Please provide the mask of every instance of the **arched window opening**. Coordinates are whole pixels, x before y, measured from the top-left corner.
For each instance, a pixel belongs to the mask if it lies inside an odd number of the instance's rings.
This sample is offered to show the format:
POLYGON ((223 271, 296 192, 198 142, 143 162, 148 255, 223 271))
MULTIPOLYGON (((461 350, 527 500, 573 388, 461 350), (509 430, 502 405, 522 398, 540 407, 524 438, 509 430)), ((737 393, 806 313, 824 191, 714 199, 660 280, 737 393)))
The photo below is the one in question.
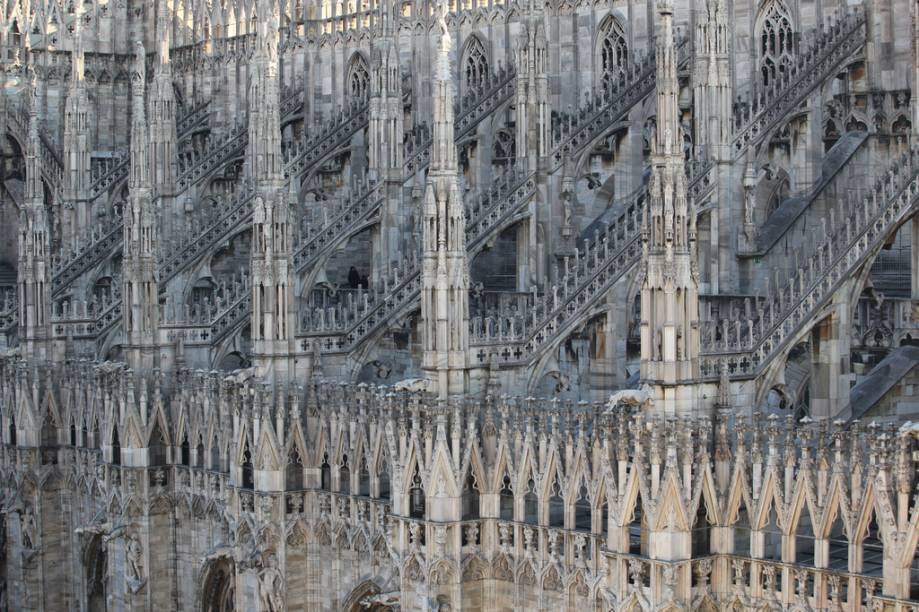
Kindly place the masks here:
POLYGON ((777 513, 773 504, 769 511, 769 522, 762 528, 763 536, 763 552, 762 559, 781 560, 782 556, 782 531, 777 521, 777 513))
POLYGON ((71 420, 70 427, 70 446, 76 447, 78 444, 77 430, 74 422, 71 420))
POLYGON ((501 520, 510 521, 514 521, 514 494, 512 488, 511 480, 509 475, 505 474, 500 493, 500 516, 501 520))
POLYGON ((186 432, 183 436, 180 452, 181 456, 181 464, 184 466, 190 466, 190 446, 186 432))
POLYGON ((243 460, 241 465, 242 477, 242 488, 247 489, 254 489, 254 470, 251 457, 250 447, 248 441, 246 441, 243 453, 243 460))
POLYGON ((347 80, 348 84, 348 92, 351 97, 361 100, 367 99, 369 92, 369 87, 370 77, 367 62, 360 53, 356 53, 352 58, 349 67, 347 80))
POLYGON ((575 523, 574 528, 577 530, 590 531, 592 527, 591 504, 586 483, 583 482, 578 492, 578 497, 574 505, 575 517, 575 523))
POLYGON ((328 455, 327 453, 323 455, 323 461, 321 465, 321 488, 325 491, 331 492, 332 488, 331 473, 331 467, 328 460, 328 455))
POLYGON ((770 0, 764 7, 759 19, 758 37, 760 54, 759 67, 763 87, 769 87, 783 74, 790 63, 794 52, 794 34, 790 12, 782 0, 770 0))
POLYGON ((470 469, 464 483, 462 495, 462 520, 473 520, 479 518, 480 508, 480 500, 477 482, 471 468, 470 469))
POLYGON ((410 518, 424 519, 425 515, 425 493, 423 488, 421 479, 416 465, 409 492, 410 518))
POLYGON ((625 73, 628 62, 628 50, 625 33, 619 21, 610 14, 601 25, 598 38, 599 54, 598 63, 601 72, 600 79, 601 85, 605 93, 609 95, 625 73))
POLYGON ((516 145, 514 133, 506 129, 502 129, 497 131, 494 138, 492 162, 495 166, 504 167, 513 164, 516 157, 516 145))
POLYGON ((113 429, 111 445, 112 455, 112 465, 121 465, 121 450, 118 429, 116 424, 113 429))
POLYGON ((527 491, 524 496, 524 521, 529 524, 538 524, 538 498, 535 491, 536 486, 534 481, 531 477, 527 484, 527 491))
POLYGON ((221 469, 219 444, 216 435, 212 442, 210 450, 210 469, 214 471, 220 471, 221 469))
POLYGON ((380 470, 378 478, 378 498, 381 499, 391 500, 390 479, 388 471, 385 464, 384 464, 380 470))
POLYGON ((303 466, 301 457, 295 444, 291 449, 288 455, 288 460, 286 468, 286 489, 290 491, 295 491, 303 489, 303 466))
POLYGON ((694 557, 706 556, 710 554, 710 541, 711 529, 708 519, 707 510, 704 499, 699 501, 699 507, 697 511, 694 525, 692 531, 692 548, 694 557))
POLYGON ((876 518, 875 512, 871 509, 871 519, 865 531, 865 535, 862 541, 862 567, 861 574, 865 575, 880 576, 883 574, 883 567, 884 551, 881 536, 876 518))
POLYGON ((367 465, 366 456, 360 461, 360 465, 358 477, 358 492, 359 496, 370 497, 370 473, 367 465))
POLYGON ((46 413, 44 419, 42 420, 41 435, 41 446, 46 447, 54 447, 58 445, 57 433, 57 429, 55 426, 52 415, 50 413, 46 413))
POLYGON ((343 454, 341 464, 339 470, 339 493, 343 495, 349 495, 351 492, 351 472, 348 463, 348 458, 347 454, 343 454))
POLYGON ((235 602, 235 570, 232 563, 223 560, 217 562, 208 572, 203 591, 203 612, 231 612, 236 609, 235 602))
POLYGON ((562 496, 562 487, 556 477, 550 488, 548 505, 549 509, 549 527, 564 528, 564 500, 562 496))
POLYGON ((203 443, 203 439, 199 435, 199 440, 196 446, 196 456, 195 463, 196 467, 201 468, 205 468, 205 448, 203 443))
POLYGON ((471 92, 483 90, 487 84, 489 79, 489 66, 487 53, 481 39, 476 36, 471 36, 467 45, 463 57, 463 75, 464 95, 471 92))
POLYGON ((101 612, 106 609, 107 563, 106 548, 102 543, 102 536, 94 536, 87 550, 85 568, 86 576, 87 608, 88 612, 101 612))
POLYGON ((148 450, 149 455, 148 459, 151 466, 158 466, 167 464, 167 456, 165 438, 159 425, 157 422, 151 435, 148 450))
POLYGON ((630 523, 628 528, 629 532, 629 548, 628 553, 636 555, 643 555, 647 550, 648 541, 646 527, 646 522, 639 500, 636 505, 633 515, 633 519, 630 523))
POLYGON ((742 506, 738 512, 738 518, 734 525, 734 547, 735 555, 743 557, 750 557, 751 527, 746 507, 742 506))

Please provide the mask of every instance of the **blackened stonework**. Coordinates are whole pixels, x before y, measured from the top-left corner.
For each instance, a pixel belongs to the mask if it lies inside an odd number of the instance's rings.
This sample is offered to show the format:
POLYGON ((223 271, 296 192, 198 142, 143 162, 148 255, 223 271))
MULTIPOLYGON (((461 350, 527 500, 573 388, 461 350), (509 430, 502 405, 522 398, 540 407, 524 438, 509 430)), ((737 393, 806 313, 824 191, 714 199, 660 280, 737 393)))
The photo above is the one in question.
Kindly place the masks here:
POLYGON ((918 611, 919 585, 919 4, 914 0, 612 0, 608 2, 259 0, 74 2, 0 1, 0 579, 0 611, 346 611, 671 610, 918 611))

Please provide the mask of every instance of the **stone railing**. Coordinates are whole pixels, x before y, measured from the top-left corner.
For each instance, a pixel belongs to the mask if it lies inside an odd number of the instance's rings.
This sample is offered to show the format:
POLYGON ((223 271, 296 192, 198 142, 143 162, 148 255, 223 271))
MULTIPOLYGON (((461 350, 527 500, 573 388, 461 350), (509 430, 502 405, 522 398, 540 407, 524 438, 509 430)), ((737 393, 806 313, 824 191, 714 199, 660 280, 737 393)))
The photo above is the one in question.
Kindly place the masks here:
POLYGON ((473 201, 466 204, 466 236, 467 252, 471 255, 479 251, 494 234, 506 227, 521 213, 522 204, 530 200, 535 194, 537 189, 535 174, 530 172, 523 166, 513 167, 493 182, 489 191, 476 197, 473 201))
MULTIPOLYGON (((180 190, 186 189, 201 179, 211 175, 213 171, 233 159, 242 155, 248 143, 248 127, 237 121, 224 137, 209 140, 206 149, 200 152, 196 152, 191 156, 179 156, 178 161, 179 172, 177 183, 180 190)), ((286 88, 280 93, 279 108, 282 122, 295 113, 302 103, 302 88, 291 86, 286 88)))
POLYGON ((169 245, 169 249, 160 249, 159 253, 158 268, 160 276, 159 281, 162 286, 201 257, 210 252, 215 246, 248 226, 252 212, 252 204, 255 193, 253 189, 247 188, 227 199, 220 202, 211 209, 198 209, 195 217, 186 224, 192 230, 183 235, 175 244, 169 245))
POLYGON ((642 206, 633 206, 628 209, 602 234, 598 231, 592 241, 586 241, 583 252, 576 249, 574 259, 566 258, 561 278, 550 292, 532 300, 525 316, 476 318, 470 322, 470 343, 479 365, 486 365, 494 358, 498 364, 526 363, 547 345, 569 333, 572 326, 583 322, 585 313, 595 304, 622 275, 636 265, 641 256, 640 236, 641 232, 642 206))
POLYGON ((883 579, 879 576, 871 576, 852 572, 812 567, 794 563, 729 555, 732 591, 746 601, 752 609, 769 609, 802 607, 813 610, 876 610, 871 605, 880 593, 883 579))
MULTIPOLYGON (((614 283, 637 264, 641 257, 640 233, 644 198, 647 193, 646 188, 643 194, 626 203, 625 210, 602 231, 598 227, 592 240, 584 240, 584 251, 575 249, 574 258, 567 258, 558 283, 548 292, 539 298, 534 295, 526 310, 526 316, 516 313, 471 319, 470 325, 470 341, 475 359, 479 365, 486 365, 494 358, 499 365, 528 363, 581 323, 614 283)), ((710 182, 710 163, 688 163, 688 193, 703 193, 710 182)))
POLYGON ((310 133, 309 138, 305 142, 298 141, 284 148, 284 175, 288 180, 293 176, 299 176, 340 149, 347 144, 355 133, 367 126, 369 119, 369 105, 362 100, 353 103, 339 112, 332 122, 324 122, 320 124, 318 130, 310 133))
POLYGON ((744 154, 748 148, 755 146, 770 134, 777 125, 786 120, 790 112, 803 102, 811 92, 828 78, 832 77, 841 65, 858 49, 865 43, 865 13, 859 8, 855 8, 818 35, 807 48, 796 56, 795 61, 786 67, 779 80, 752 102, 748 102, 734 119, 733 151, 735 159, 744 154))
MULTIPOLYGON (((102 193, 112 185, 118 183, 126 178, 129 170, 130 158, 127 151, 119 151, 114 157, 93 160, 92 179, 90 190, 91 197, 95 198, 102 193)), ((202 124, 208 116, 209 101, 204 101, 187 108, 180 108, 181 114, 177 116, 177 139, 179 144, 190 135, 191 131, 202 124)))
POLYGON ((0 334, 6 336, 18 326, 18 303, 17 290, 5 290, 2 294, 2 302, 0 302, 0 334))
POLYGON ((231 159, 241 156, 248 142, 247 126, 237 121, 222 137, 209 139, 203 151, 196 151, 189 155, 182 155, 178 157, 178 170, 177 185, 180 190, 185 190, 202 178, 210 176, 213 171, 231 159))
MULTIPOLYGON (((632 64, 621 75, 620 80, 613 83, 612 91, 603 90, 596 98, 564 117, 555 119, 553 123, 551 161, 553 169, 561 167, 567 158, 580 152, 611 126, 622 119, 633 106, 652 93, 656 85, 656 55, 654 51, 632 64)), ((677 51, 680 65, 687 63, 690 58, 688 40, 684 39, 678 45, 677 51)))
POLYGON ((844 200, 843 210, 837 223, 836 209, 830 212, 829 228, 825 220, 820 235, 827 237, 799 265, 795 274, 783 282, 776 278, 766 298, 758 301, 756 316, 748 321, 717 321, 704 324, 701 329, 702 350, 701 373, 704 377, 718 377, 724 366, 732 376, 745 377, 754 376, 814 319, 814 315, 829 303, 835 293, 854 277, 856 271, 866 264, 889 237, 919 205, 919 147, 915 149, 897 159, 875 185, 870 195, 859 202, 844 200))
MULTIPOLYGON (((44 129, 40 129, 39 134, 41 145, 41 153, 40 151, 42 177, 48 186, 55 199, 59 203, 63 201, 64 178, 64 167, 62 159, 53 141, 44 129)), ((6 115, 8 119, 8 129, 17 135, 24 148, 28 147, 30 114, 27 110, 17 105, 11 105, 9 111, 6 115)))
POLYGON ((52 329, 54 338, 100 338, 121 321, 121 279, 116 277, 109 291, 103 294, 100 299, 64 301, 52 306, 52 329))
POLYGON ((293 256, 293 268, 298 273, 302 273, 315 264, 320 255, 339 244, 342 239, 355 233, 356 228, 365 225, 375 219, 383 199, 383 194, 375 182, 358 183, 347 201, 331 210, 326 216, 324 222, 316 227, 307 224, 303 229, 293 256))
POLYGON ((322 353, 348 352, 387 323, 396 323, 398 314, 408 309, 417 307, 421 289, 421 275, 417 255, 403 263, 404 270, 397 266, 369 291, 360 290, 347 294, 345 303, 331 308, 306 308, 300 318, 301 336, 306 336, 301 341, 301 350, 309 352, 317 348, 322 353))
POLYGON ((214 299, 191 305, 184 304, 179 308, 168 302, 162 307, 161 328, 168 330, 182 329, 183 336, 188 344, 213 344, 222 339, 230 330, 235 329, 240 321, 247 321, 251 311, 251 291, 248 272, 227 280, 223 280, 219 283, 214 295, 214 299))
POLYGON ((86 240, 80 243, 73 249, 65 253, 52 263, 52 297, 58 296, 64 292, 76 278, 102 262, 123 245, 123 220, 121 216, 114 216, 101 226, 92 226, 90 234, 86 240))
MULTIPOLYGON (((301 335, 307 337, 302 342, 303 350, 309 350, 312 343, 322 352, 348 352, 388 323, 395 323, 400 313, 416 308, 420 300, 421 278, 418 254, 412 253, 403 265, 395 268, 369 291, 360 290, 355 294, 348 293, 345 301, 330 308, 308 308, 301 317, 301 335)), ((513 217, 535 192, 535 179, 524 169, 511 171, 495 182, 493 191, 467 206, 466 241, 467 249, 473 248, 504 226, 509 218, 513 217)))
MULTIPOLYGON (((455 104, 454 140, 458 142, 470 134, 482 120, 488 117, 495 109, 499 108, 513 96, 516 90, 516 72, 512 69, 501 69, 498 73, 491 75, 487 84, 477 91, 469 93, 455 104)), ((428 166, 430 159, 430 150, 432 142, 432 135, 430 127, 423 123, 404 142, 403 176, 407 179, 428 166)))

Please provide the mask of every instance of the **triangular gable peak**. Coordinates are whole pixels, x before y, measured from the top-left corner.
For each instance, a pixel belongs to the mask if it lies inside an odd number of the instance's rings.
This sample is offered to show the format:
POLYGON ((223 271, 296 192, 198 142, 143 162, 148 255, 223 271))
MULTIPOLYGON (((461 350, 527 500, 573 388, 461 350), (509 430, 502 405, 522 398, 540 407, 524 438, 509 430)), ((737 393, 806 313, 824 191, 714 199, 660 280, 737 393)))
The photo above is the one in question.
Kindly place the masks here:
POLYGON ((751 521, 755 515, 754 512, 756 508, 751 494, 749 482, 746 471, 741 465, 734 464, 735 466, 728 489, 728 493, 724 511, 724 525, 730 525, 735 524, 739 517, 740 509, 744 506, 751 521))
POLYGON ((460 494, 460 490, 457 480, 457 476, 454 471, 451 460, 445 445, 439 444, 434 449, 429 477, 429 481, 434 489, 427 489, 428 493, 438 497, 448 496, 449 497, 458 497, 460 494))
POLYGON ((255 469, 270 470, 279 470, 281 465, 281 460, 279 452, 279 444, 272 427, 262 427, 254 462, 255 469))
POLYGON ((827 495, 825 499, 821 523, 815 527, 817 533, 821 534, 824 538, 828 537, 833 524, 838 516, 843 524, 845 534, 852 534, 852 515, 846 483, 842 473, 833 473, 827 488, 827 495))
POLYGON ((767 471, 765 481, 764 481, 757 507, 753 509, 754 514, 751 518, 751 528, 756 529, 763 529, 768 523, 770 519, 770 510, 775 506, 777 525, 783 528, 783 532, 787 533, 784 528, 784 521, 786 517, 785 505, 783 501, 781 489, 778 486, 776 476, 774 471, 767 471))
POLYGON ((786 515, 782 520, 788 534, 795 533, 806 507, 809 516, 811 525, 818 525, 822 523, 823 513, 817 508, 813 495, 813 489, 810 485, 810 476, 807 471, 803 471, 799 473, 799 478, 795 485, 792 494, 786 509, 786 515))
POLYGON ((153 436, 154 432, 158 427, 165 445, 170 446, 174 445, 173 439, 169 425, 169 421, 164 409, 162 405, 154 407, 153 412, 149 421, 145 437, 148 447, 153 441, 153 436))
POLYGON ((682 488, 676 474, 672 471, 668 471, 658 492, 658 502, 649 522, 654 525, 656 530, 676 529, 686 531, 691 530, 691 525, 682 496, 682 488))
POLYGON ((694 485, 694 489, 689 511, 689 516, 695 516, 698 512, 700 505, 704 503, 707 517, 710 523, 714 525, 722 525, 722 510, 710 464, 706 463, 697 471, 694 485))

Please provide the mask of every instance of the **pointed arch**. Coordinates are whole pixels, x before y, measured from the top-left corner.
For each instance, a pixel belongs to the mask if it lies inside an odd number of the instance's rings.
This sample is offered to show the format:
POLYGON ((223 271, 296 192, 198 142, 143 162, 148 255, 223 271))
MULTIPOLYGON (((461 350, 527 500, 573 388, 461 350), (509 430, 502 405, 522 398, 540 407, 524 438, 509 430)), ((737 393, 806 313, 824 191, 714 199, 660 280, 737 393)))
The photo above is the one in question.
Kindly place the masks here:
POLYGON ((614 87, 625 73, 628 65, 629 52, 625 30, 615 15, 609 14, 601 23, 596 44, 597 59, 596 64, 599 70, 599 81, 604 91, 609 95, 614 87))
POLYGON ((488 83, 490 74, 488 54, 485 46, 481 38, 474 34, 468 38, 463 50, 462 59, 462 79, 464 95, 469 92, 482 90, 488 83))
POLYGON ((758 55, 758 67, 762 85, 767 88, 780 78, 792 61, 795 45, 795 33, 792 14, 783 0, 767 0, 761 8, 756 24, 756 31, 758 55))
POLYGON ((356 51, 352 56, 349 62, 347 78, 347 94, 352 98, 360 100, 365 100, 369 97, 370 75, 369 66, 367 60, 361 52, 356 51))

